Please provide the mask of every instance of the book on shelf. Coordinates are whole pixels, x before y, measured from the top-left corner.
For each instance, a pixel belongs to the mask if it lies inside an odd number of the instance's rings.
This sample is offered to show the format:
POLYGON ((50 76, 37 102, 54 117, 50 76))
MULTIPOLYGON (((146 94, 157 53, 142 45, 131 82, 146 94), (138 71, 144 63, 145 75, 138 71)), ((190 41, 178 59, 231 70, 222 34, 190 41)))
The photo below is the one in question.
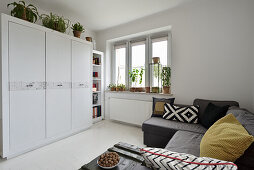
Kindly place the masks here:
POLYGON ((93 118, 96 118, 101 116, 101 106, 97 106, 93 107, 93 118))
POLYGON ((93 92, 99 91, 99 83, 93 83, 93 90, 92 88, 93 92))
POLYGON ((93 72, 93 77, 98 78, 98 72, 93 72))
POLYGON ((100 65, 100 61, 99 58, 94 56, 93 59, 93 64, 98 65, 100 65))

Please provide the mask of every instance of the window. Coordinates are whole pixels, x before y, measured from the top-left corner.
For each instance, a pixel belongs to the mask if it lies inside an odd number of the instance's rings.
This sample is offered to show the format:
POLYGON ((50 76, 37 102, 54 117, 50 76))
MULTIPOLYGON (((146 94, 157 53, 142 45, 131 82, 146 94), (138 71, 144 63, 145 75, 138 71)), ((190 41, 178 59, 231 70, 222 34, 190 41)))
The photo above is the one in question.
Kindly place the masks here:
POLYGON ((161 67, 158 67, 158 65, 156 65, 152 68, 151 73, 155 74, 153 76, 152 74, 150 78, 151 80, 151 86, 155 86, 155 87, 159 86, 159 87, 161 86, 160 77, 158 77, 158 72, 160 76, 160 73, 163 67, 164 67, 168 65, 168 42, 167 37, 164 37, 160 38, 156 38, 151 40, 152 42, 152 57, 160 57, 160 59, 161 67))
POLYGON ((170 50, 170 46, 171 42, 168 39, 168 35, 172 34, 165 32, 159 36, 149 35, 136 38, 120 42, 124 45, 114 45, 114 57, 112 62, 114 63, 114 67, 112 67, 113 83, 118 84, 124 84, 128 87, 126 88, 133 87, 160 86, 161 88, 161 82, 159 74, 157 74, 157 77, 152 74, 156 73, 160 73, 162 67, 170 66, 170 50), (129 76, 129 71, 133 71, 134 69, 138 70, 138 74, 143 69, 142 80, 141 82, 139 74, 135 82, 133 82, 129 76), (154 57, 160 57, 160 64, 159 68, 151 67, 152 59, 154 57))
POLYGON ((116 72, 115 76, 116 84, 125 84, 125 77, 126 67, 125 69, 126 63, 126 49, 125 45, 120 45, 122 46, 115 46, 115 63, 116 61, 115 68, 115 74, 116 72))
POLYGON ((131 57, 132 55, 131 64, 132 68, 131 71, 138 70, 140 75, 141 71, 142 73, 142 78, 138 77, 136 81, 137 82, 132 82, 132 87, 145 87, 145 57, 146 59, 145 50, 145 41, 140 42, 132 43, 131 44, 131 57))
POLYGON ((152 39, 152 57, 160 57, 160 62, 162 65, 163 66, 167 66, 168 64, 167 65, 168 59, 168 42, 167 37, 163 37, 163 38, 152 39))

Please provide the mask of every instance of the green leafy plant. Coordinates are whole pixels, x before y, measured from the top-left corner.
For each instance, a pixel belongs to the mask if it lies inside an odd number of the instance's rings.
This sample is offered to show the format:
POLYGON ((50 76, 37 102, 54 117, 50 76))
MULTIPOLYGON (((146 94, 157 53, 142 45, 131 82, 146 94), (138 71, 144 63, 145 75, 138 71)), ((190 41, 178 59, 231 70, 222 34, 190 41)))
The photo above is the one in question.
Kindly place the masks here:
POLYGON ((110 83, 108 87, 111 88, 115 88, 117 86, 115 84, 111 83, 111 85, 110 83))
POLYGON ((138 82, 137 81, 139 70, 138 69, 134 69, 131 71, 129 71, 129 75, 131 79, 132 82, 134 83, 138 82))
POLYGON ((11 15, 15 17, 23 19, 33 23, 36 22, 39 15, 37 9, 34 5, 30 4, 26 6, 25 2, 24 1, 20 1, 17 3, 18 2, 9 3, 7 6, 7 8, 12 5, 13 6, 15 7, 11 10, 11 15))
POLYGON ((78 22, 79 23, 74 23, 76 24, 72 25, 71 29, 74 31, 79 31, 84 32, 85 30, 83 26, 78 22))
POLYGON ((70 21, 67 19, 65 19, 62 15, 61 17, 55 14, 50 13, 49 15, 45 14, 42 14, 40 17, 42 20, 43 27, 44 26, 51 29, 64 33, 69 26, 70 25, 70 21))
POLYGON ((168 87, 172 84, 170 82, 171 76, 171 68, 169 67, 163 67, 161 75, 162 79, 162 84, 164 87, 168 87))
POLYGON ((117 88, 125 89, 127 87, 123 84, 119 84, 118 86, 117 84, 117 88))
POLYGON ((144 69, 143 66, 140 70, 139 75, 139 84, 142 84, 143 78, 144 69))
POLYGON ((138 77, 139 79, 139 84, 142 84, 143 78, 144 68, 143 67, 139 69, 138 68, 134 69, 131 71, 129 71, 129 75, 131 79, 131 80, 133 83, 137 83, 138 81, 138 77))

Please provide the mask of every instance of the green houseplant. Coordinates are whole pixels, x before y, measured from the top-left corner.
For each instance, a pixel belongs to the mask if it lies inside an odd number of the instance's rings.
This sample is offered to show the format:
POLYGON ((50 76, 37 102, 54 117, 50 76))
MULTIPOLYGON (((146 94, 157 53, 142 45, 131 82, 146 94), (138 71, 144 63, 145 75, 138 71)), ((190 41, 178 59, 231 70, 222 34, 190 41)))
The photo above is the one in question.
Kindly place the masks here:
POLYGON ((116 91, 116 85, 112 83, 110 84, 108 85, 110 86, 108 86, 111 91, 116 91))
POLYGON ((73 31, 74 36, 80 38, 81 34, 81 33, 85 31, 84 27, 78 22, 74 24, 74 26, 73 24, 71 28, 73 31))
POLYGON ((161 75, 162 79, 163 91, 164 94, 167 94, 171 93, 170 87, 171 83, 170 84, 171 74, 171 68, 169 67, 163 67, 161 75))
POLYGON ((118 92, 119 91, 125 91, 125 87, 126 88, 124 84, 121 84, 117 85, 118 92))
POLYGON ((9 3, 7 6, 7 8, 12 5, 13 6, 15 7, 11 10, 11 15, 18 18, 25 20, 26 20, 33 23, 37 21, 38 15, 39 15, 37 9, 34 5, 30 4, 26 6, 25 2, 24 1, 20 1, 17 3, 18 2, 9 3))
POLYGON ((49 15, 45 14, 42 14, 40 17, 42 20, 43 27, 44 26, 51 29, 64 33, 69 26, 70 25, 70 21, 67 19, 65 19, 62 15, 61 17, 55 14, 50 13, 49 15))
POLYGON ((134 69, 131 71, 129 71, 129 75, 131 79, 132 83, 134 83, 134 85, 135 87, 131 87, 130 90, 132 92, 140 92, 144 91, 144 88, 142 87, 136 87, 137 85, 138 81, 140 85, 141 83, 142 85, 143 77, 144 69, 143 67, 140 69, 134 69))

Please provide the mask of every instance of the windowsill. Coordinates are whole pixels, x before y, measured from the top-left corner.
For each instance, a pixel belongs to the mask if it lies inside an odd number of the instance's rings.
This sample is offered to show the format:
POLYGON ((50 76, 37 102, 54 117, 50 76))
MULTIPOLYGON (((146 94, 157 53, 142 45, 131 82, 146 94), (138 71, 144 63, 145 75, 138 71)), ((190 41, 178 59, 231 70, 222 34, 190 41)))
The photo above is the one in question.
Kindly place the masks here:
POLYGON ((116 98, 132 100, 150 101, 152 101, 153 96, 154 97, 159 98, 172 98, 174 97, 173 94, 154 93, 137 92, 123 91, 105 91, 106 99, 109 98, 116 98))

